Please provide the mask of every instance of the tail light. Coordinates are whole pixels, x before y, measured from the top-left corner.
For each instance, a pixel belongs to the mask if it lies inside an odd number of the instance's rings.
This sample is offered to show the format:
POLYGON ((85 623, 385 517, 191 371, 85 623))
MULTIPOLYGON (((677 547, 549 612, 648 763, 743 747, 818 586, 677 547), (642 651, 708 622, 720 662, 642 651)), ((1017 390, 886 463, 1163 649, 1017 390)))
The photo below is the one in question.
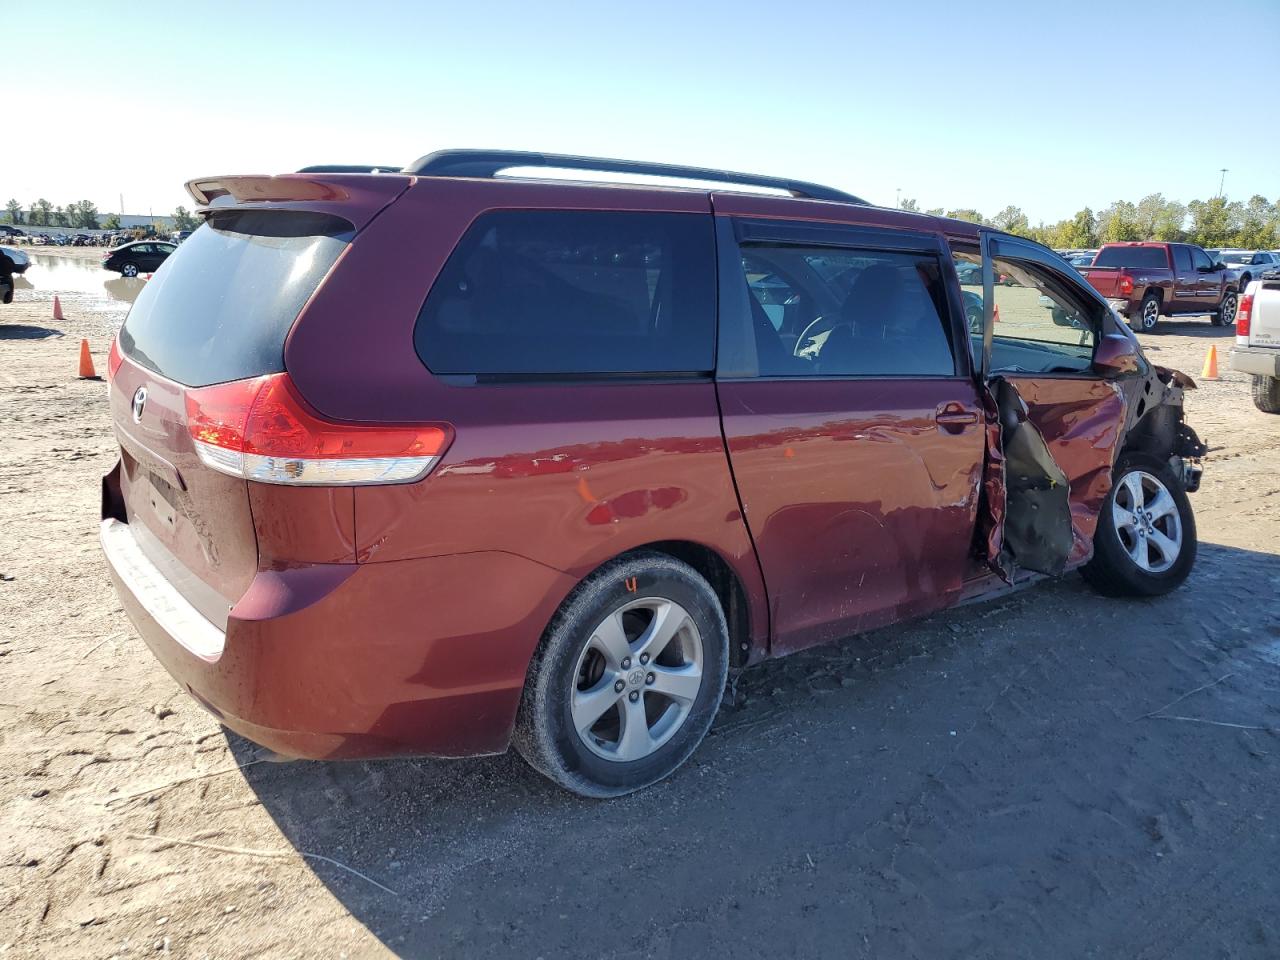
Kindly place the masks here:
POLYGON ((226 474, 260 482, 301 485, 353 485, 403 483, 422 479, 436 464, 451 440, 451 430, 443 424, 405 425, 377 425, 332 421, 312 409, 300 396, 286 372, 186 391, 187 422, 198 455, 205 465, 226 474))
POLYGON ((1251 315, 1254 298, 1253 294, 1245 294, 1240 298, 1235 319, 1236 337, 1248 337, 1250 333, 1251 321, 1251 315))
POLYGON ((1126 274, 1121 274, 1118 279, 1120 292, 1126 296, 1131 295, 1134 289, 1134 282, 1132 277, 1126 274))
POLYGON ((107 359, 107 382, 110 383, 113 379, 122 362, 122 356, 118 344, 118 338, 113 337, 110 346, 107 359))

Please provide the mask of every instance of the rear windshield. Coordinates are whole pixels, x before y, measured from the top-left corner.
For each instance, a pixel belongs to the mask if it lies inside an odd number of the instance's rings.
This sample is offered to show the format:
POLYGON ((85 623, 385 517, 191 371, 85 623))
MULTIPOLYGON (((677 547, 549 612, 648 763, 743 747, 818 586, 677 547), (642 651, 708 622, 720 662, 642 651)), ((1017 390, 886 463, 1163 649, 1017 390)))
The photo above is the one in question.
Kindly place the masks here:
POLYGON ((1153 268, 1168 267, 1169 263, 1166 249, 1162 247, 1109 247, 1101 249, 1091 266, 1100 267, 1153 268))
POLYGON ((327 215, 288 211, 231 211, 214 215, 175 250, 140 293, 119 336, 120 349, 129 358, 166 377, 189 386, 201 386, 283 371, 283 343, 300 310, 351 238, 352 226, 344 220, 327 215))
POLYGON ((491 212, 477 219, 445 264, 419 315, 414 341, 422 361, 436 374, 561 376, 708 372, 714 368, 715 270, 711 216, 695 214, 633 212, 512 210, 491 212))

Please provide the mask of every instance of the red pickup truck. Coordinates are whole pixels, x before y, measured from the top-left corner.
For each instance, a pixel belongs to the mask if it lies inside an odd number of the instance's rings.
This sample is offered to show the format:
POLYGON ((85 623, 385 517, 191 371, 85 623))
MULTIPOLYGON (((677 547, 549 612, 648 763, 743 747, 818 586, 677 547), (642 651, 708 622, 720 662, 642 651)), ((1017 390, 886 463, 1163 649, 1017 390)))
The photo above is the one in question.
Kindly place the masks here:
POLYGON ((1150 333, 1157 325, 1162 315, 1208 315, 1214 325, 1224 326, 1234 322, 1238 296, 1236 275, 1224 264, 1215 260, 1201 248, 1192 244, 1152 242, 1118 242, 1103 245, 1091 265, 1080 269, 1084 277, 1136 329, 1150 333))

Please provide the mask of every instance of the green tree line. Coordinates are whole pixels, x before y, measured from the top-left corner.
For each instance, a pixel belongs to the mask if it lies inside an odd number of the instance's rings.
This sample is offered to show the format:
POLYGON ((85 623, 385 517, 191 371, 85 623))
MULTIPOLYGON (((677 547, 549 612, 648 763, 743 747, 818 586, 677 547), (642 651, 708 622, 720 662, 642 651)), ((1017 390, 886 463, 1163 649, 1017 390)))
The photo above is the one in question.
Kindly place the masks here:
MULTIPOLYGON (((5 210, 0 222, 16 225, 116 230, 121 228, 119 215, 111 214, 103 218, 95 204, 87 200, 82 200, 63 207, 54 205, 44 198, 37 199, 26 212, 18 200, 10 198, 5 205, 5 210)), ((179 230, 196 228, 200 219, 180 205, 170 216, 179 230)))
MULTIPOLYGON (((989 219, 976 210, 935 208, 924 212, 987 225, 1033 239, 1055 249, 1095 248, 1102 243, 1114 241, 1153 240, 1172 242, 1189 242, 1212 248, 1274 249, 1280 246, 1280 200, 1273 202, 1260 195, 1254 195, 1246 201, 1229 201, 1224 197, 1190 201, 1187 205, 1154 192, 1137 202, 1117 201, 1096 213, 1087 206, 1069 218, 1050 224, 1041 222, 1033 226, 1020 207, 1009 205, 989 219)), ((903 209, 920 210, 915 200, 907 199, 902 202, 903 209)))

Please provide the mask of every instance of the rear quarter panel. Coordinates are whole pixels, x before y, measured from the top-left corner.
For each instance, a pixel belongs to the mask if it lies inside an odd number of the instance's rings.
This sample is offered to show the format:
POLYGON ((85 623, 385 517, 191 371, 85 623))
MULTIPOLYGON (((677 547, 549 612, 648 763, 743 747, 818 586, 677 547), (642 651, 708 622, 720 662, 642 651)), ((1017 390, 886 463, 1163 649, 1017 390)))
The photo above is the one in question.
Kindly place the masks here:
MULTIPOLYGON (((689 192, 422 178, 363 231, 304 312, 286 342, 285 365, 305 398, 328 417, 373 422, 448 421, 455 429, 455 440, 434 472, 418 484, 356 489, 354 506, 357 558, 372 563, 496 550, 528 558, 579 579, 618 553, 661 540, 687 540, 715 549, 733 569, 749 596, 753 646, 766 643, 768 618, 759 570, 739 509, 722 437, 714 385, 711 381, 465 384, 434 377, 419 359, 413 346, 414 321, 436 275, 471 222, 485 210, 509 208, 630 209, 711 215, 707 195, 689 192)), ((492 584, 476 582, 467 599, 481 604, 492 584)))

